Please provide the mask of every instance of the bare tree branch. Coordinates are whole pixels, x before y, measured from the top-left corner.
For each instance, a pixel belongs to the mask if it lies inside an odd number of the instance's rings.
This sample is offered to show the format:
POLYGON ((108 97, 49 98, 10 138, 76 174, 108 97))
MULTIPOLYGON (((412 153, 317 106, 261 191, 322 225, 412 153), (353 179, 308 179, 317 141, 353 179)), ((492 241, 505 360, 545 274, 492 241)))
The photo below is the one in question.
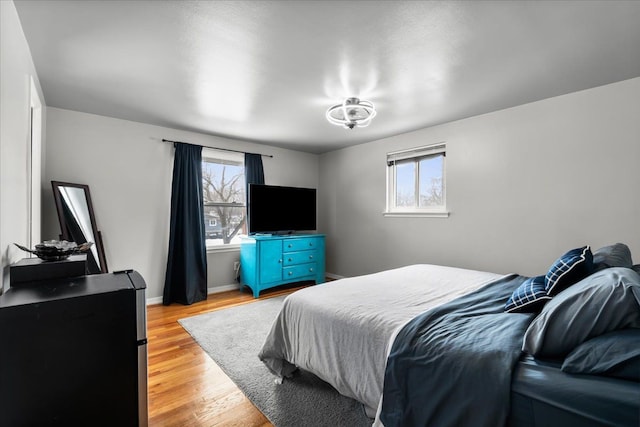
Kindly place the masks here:
MULTIPOLYGON (((213 169, 203 168, 203 191, 204 203, 242 203, 244 192, 243 172, 235 173, 230 175, 227 166, 222 164, 222 168, 218 168, 218 176, 213 169)), ((226 206, 209 207, 209 211, 217 221, 215 228, 215 234, 219 228, 220 235, 224 243, 229 243, 234 236, 243 228, 245 221, 244 213, 242 213, 242 208, 226 206)))

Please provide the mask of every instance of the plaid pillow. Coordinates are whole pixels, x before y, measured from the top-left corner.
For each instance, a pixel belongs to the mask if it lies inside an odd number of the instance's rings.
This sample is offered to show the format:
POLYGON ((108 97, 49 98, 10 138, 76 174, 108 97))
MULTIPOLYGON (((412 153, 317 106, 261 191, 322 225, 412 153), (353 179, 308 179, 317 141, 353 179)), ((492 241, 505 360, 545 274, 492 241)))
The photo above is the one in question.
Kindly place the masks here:
POLYGON ((593 256, 589 246, 571 250, 555 261, 545 276, 545 285, 548 296, 554 296, 571 285, 581 280, 593 272, 593 256))
POLYGON ((547 295, 545 284, 545 276, 541 275, 527 279, 516 289, 508 300, 505 306, 505 311, 515 313, 532 313, 539 312, 547 301, 551 299, 551 296, 547 295))

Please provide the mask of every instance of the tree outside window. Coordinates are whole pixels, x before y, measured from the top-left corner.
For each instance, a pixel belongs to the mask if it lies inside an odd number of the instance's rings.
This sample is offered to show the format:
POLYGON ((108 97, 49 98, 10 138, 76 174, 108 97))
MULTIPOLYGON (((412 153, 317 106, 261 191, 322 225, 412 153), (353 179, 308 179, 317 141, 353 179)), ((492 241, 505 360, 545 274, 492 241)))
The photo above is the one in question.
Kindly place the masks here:
POLYGON ((216 150, 207 149, 203 154, 202 168, 203 190, 203 203, 205 223, 205 231, 207 243, 211 245, 237 243, 239 234, 246 234, 246 212, 244 166, 242 154, 221 152, 216 150))
POLYGON ((419 195, 418 206, 427 208, 430 207, 440 207, 444 206, 444 184, 443 180, 444 172, 444 155, 440 154, 423 158, 418 162, 419 170, 419 195))

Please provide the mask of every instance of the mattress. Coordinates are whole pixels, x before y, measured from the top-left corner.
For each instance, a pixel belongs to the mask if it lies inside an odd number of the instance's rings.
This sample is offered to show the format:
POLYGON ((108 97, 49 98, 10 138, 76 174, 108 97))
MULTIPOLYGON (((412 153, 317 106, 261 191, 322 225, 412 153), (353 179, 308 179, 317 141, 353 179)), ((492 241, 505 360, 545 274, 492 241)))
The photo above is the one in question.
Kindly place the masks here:
POLYGON ((422 264, 404 267, 364 276, 344 279, 300 290, 287 297, 259 356, 262 361, 278 376, 286 377, 298 367, 314 374, 331 385, 342 394, 362 402, 368 415, 374 417, 382 394, 384 371, 390 345, 397 330, 414 317, 429 309, 468 293, 502 276, 498 274, 440 266, 422 264))
POLYGON ((530 427, 579 426, 583 427, 612 425, 635 427, 640 426, 640 383, 599 375, 573 375, 562 372, 558 363, 537 360, 527 354, 516 366, 512 380, 512 399, 509 420, 509 426, 530 427))

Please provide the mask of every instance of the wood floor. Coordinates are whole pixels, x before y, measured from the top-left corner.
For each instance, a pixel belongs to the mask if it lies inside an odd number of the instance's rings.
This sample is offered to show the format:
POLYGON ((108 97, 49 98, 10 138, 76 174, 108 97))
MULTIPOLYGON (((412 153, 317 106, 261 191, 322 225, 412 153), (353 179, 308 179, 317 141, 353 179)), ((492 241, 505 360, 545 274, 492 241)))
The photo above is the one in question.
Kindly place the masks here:
MULTIPOLYGON (((203 313, 257 301, 249 292, 229 291, 222 293, 209 295, 207 300, 187 306, 175 304, 169 306, 153 305, 147 308, 148 317, 149 409, 149 425, 153 427, 162 426, 238 426, 247 427, 272 425, 264 416, 244 395, 179 324, 176 320, 203 313)), ((302 287, 284 287, 263 292, 259 299, 269 298, 289 293, 301 288, 302 287)))

